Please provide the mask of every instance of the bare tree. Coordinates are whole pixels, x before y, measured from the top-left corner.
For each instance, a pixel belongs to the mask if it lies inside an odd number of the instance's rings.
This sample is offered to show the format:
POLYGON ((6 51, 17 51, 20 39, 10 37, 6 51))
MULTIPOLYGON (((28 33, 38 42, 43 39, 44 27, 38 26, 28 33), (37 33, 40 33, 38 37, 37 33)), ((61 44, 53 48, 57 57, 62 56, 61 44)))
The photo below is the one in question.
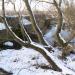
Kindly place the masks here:
POLYGON ((69 44, 65 41, 67 40, 64 40, 64 39, 60 34, 62 28, 63 20, 63 14, 61 10, 61 6, 62 0, 58 1, 60 2, 58 6, 58 3, 55 1, 57 0, 53 0, 54 4, 54 5, 56 8, 58 12, 58 22, 56 34, 57 39, 59 43, 63 48, 62 57, 65 57, 63 56, 68 55, 72 50, 73 52, 73 47, 69 44))
MULTIPOLYGON (((24 46, 30 48, 28 47, 32 48, 37 51, 40 52, 49 63, 53 69, 57 71, 61 71, 61 70, 58 66, 53 60, 53 58, 52 58, 50 53, 49 53, 47 49, 46 50, 43 46, 39 46, 37 43, 26 41, 28 42, 21 40, 23 39, 21 39, 12 31, 7 22, 6 19, 5 13, 4 0, 2 0, 2 4, 3 16, 3 20, 7 29, 8 29, 9 33, 13 38, 13 39, 19 43, 20 44, 24 46)), ((25 32, 25 35, 27 36, 29 35, 25 32)), ((26 37, 28 38, 30 37, 26 37)))
POLYGON ((63 58, 64 56, 69 54, 72 50, 73 52, 73 48, 69 43, 68 45, 68 41, 67 43, 65 39, 64 41, 64 39, 60 34, 62 28, 63 22, 63 14, 61 10, 61 8, 62 0, 58 0, 60 1, 58 3, 57 0, 53 0, 53 3, 46 1, 41 1, 39 0, 39 2, 45 2, 51 4, 52 4, 56 7, 58 14, 58 22, 56 34, 55 33, 56 40, 61 47, 63 48, 62 54, 63 58))
POLYGON ((44 44, 45 45, 49 46, 48 45, 48 44, 44 38, 43 39, 43 35, 40 29, 36 23, 33 13, 31 10, 28 0, 22 0, 25 2, 28 12, 30 16, 30 19, 32 23, 32 26, 34 30, 37 34, 39 42, 44 44))

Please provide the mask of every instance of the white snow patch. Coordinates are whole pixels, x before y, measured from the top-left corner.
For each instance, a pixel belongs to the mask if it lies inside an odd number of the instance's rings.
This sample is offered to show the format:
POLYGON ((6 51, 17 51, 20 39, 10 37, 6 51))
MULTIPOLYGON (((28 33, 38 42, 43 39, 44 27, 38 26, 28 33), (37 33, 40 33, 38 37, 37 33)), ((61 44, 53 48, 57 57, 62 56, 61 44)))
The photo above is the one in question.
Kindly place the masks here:
POLYGON ((24 24, 22 25, 30 25, 31 23, 31 22, 24 18, 23 18, 21 22, 24 24))
POLYGON ((13 43, 9 41, 7 42, 5 42, 4 45, 9 46, 13 46, 13 43))
POLYGON ((0 30, 6 29, 5 25, 3 24, 5 23, 0 23, 0 30))
POLYGON ((55 27, 54 27, 50 30, 48 30, 50 31, 45 34, 47 35, 44 35, 44 37, 48 42, 48 43, 52 45, 55 38, 54 37, 55 33, 57 28, 55 27))
MULTIPOLYGON (((53 45, 53 43, 56 39, 55 40, 55 36, 57 28, 58 27, 52 27, 52 29, 48 32, 47 32, 45 36, 44 34, 44 38, 48 41, 49 44, 53 45)), ((70 31, 66 30, 61 30, 60 36, 64 37, 62 38, 64 42, 66 41, 64 40, 68 41, 70 35, 71 35, 70 31), (63 39, 63 38, 64 38, 65 39, 63 39)))
POLYGON ((69 30, 61 30, 61 33, 60 33, 63 38, 67 41, 68 41, 69 37, 71 34, 69 30))

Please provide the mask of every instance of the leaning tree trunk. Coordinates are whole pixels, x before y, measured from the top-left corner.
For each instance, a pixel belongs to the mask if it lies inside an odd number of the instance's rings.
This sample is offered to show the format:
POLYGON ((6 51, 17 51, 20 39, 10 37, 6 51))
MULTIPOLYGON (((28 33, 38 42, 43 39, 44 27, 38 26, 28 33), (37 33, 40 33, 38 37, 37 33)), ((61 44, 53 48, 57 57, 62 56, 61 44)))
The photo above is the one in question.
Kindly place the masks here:
MULTIPOLYGON (((57 0, 52 0, 54 1, 54 5, 56 8, 58 12, 58 22, 56 34, 58 41, 60 44, 61 45, 63 46, 64 44, 63 40, 61 39, 60 34, 62 26, 63 19, 61 10, 58 5, 56 1, 57 0)), ((61 2, 59 5, 61 6, 61 2)))
POLYGON ((54 5, 56 8, 58 12, 58 21, 59 19, 57 27, 56 35, 58 42, 63 48, 62 57, 64 57, 64 56, 69 54, 73 49, 73 47, 64 40, 64 39, 60 34, 62 28, 63 20, 62 12, 60 8, 61 6, 61 0, 58 7, 58 5, 56 1, 57 0, 52 0, 54 1, 54 5), (60 7, 59 8, 59 6, 60 6, 60 7))
POLYGON ((48 46, 47 42, 46 41, 43 37, 43 35, 40 29, 36 23, 35 19, 30 6, 28 0, 22 0, 25 2, 28 12, 30 16, 30 18, 32 25, 33 30, 37 33, 37 35, 39 42, 43 44, 48 46))
POLYGON ((30 47, 39 52, 40 52, 49 63, 53 69, 57 71, 61 71, 61 70, 53 60, 53 58, 52 58, 50 53, 43 47, 40 46, 35 43, 31 42, 32 43, 26 42, 21 39, 12 31, 7 22, 5 16, 5 11, 4 4, 4 0, 2 0, 2 4, 3 16, 3 20, 7 29, 8 29, 9 33, 13 38, 13 39, 22 45, 29 48, 30 47), (35 46, 35 44, 36 44, 36 45, 35 46))

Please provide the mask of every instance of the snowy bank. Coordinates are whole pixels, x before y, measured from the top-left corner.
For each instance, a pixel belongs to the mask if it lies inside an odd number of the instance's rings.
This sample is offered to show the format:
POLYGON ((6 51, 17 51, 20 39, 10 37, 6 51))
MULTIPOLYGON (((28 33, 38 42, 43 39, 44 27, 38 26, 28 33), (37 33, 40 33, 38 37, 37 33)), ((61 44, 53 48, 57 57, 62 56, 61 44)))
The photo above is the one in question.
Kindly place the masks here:
MULTIPOLYGON (((54 58, 55 56, 54 60, 55 58, 55 62, 56 60, 59 65, 60 63, 60 65, 63 70, 62 72, 53 71, 52 69, 44 69, 38 66, 39 65, 44 64, 48 65, 48 63, 43 57, 41 54, 30 48, 27 48, 23 47, 22 49, 18 50, 11 49, 10 51, 10 49, 1 51, 0 54, 0 68, 2 68, 9 72, 12 72, 13 74, 14 75, 67 75, 65 74, 74 75, 75 73, 74 72, 64 66, 66 64, 64 63, 63 62, 63 61, 59 59, 57 59, 58 52, 57 48, 55 52, 56 53, 51 53, 54 58)), ((69 66, 68 63, 67 65, 69 66)))

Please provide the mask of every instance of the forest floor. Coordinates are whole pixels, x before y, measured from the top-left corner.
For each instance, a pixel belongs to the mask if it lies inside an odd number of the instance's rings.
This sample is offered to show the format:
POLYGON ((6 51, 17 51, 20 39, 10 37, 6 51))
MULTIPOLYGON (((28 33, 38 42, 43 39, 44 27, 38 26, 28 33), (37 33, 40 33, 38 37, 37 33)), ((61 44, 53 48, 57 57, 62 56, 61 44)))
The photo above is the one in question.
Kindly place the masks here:
POLYGON ((44 59, 42 55, 34 50, 29 48, 22 47, 22 49, 18 50, 10 49, 4 50, 0 52, 0 68, 2 68, 7 71, 10 72, 14 73, 12 74, 15 75, 75 75, 75 54, 70 54, 70 55, 66 57, 67 58, 63 60, 59 57, 60 55, 58 54, 61 54, 61 51, 60 51, 56 48, 54 52, 51 52, 51 54, 54 58, 56 62, 57 60, 58 65, 60 64, 61 69, 62 67, 62 72, 58 72, 51 69, 50 68, 48 62, 44 59))
MULTIPOLYGON (((55 71, 50 68, 49 64, 44 58, 41 54, 30 48, 22 47, 21 49, 17 50, 13 49, 9 49, 0 51, 0 68, 1 68, 7 71, 8 72, 14 73, 12 74, 15 75, 75 75, 75 54, 70 54, 70 55, 65 58, 67 59, 61 59, 60 56, 61 58, 62 49, 61 49, 58 47, 54 47, 54 50, 56 51, 51 52, 51 54, 56 62, 60 67, 62 70, 62 72, 55 71)), ((51 43, 53 39, 54 38, 50 38, 54 30, 55 30, 55 29, 51 32, 50 30, 45 36, 45 37, 47 40, 47 41, 51 43)), ((10 42, 9 45, 11 44, 10 42)))

